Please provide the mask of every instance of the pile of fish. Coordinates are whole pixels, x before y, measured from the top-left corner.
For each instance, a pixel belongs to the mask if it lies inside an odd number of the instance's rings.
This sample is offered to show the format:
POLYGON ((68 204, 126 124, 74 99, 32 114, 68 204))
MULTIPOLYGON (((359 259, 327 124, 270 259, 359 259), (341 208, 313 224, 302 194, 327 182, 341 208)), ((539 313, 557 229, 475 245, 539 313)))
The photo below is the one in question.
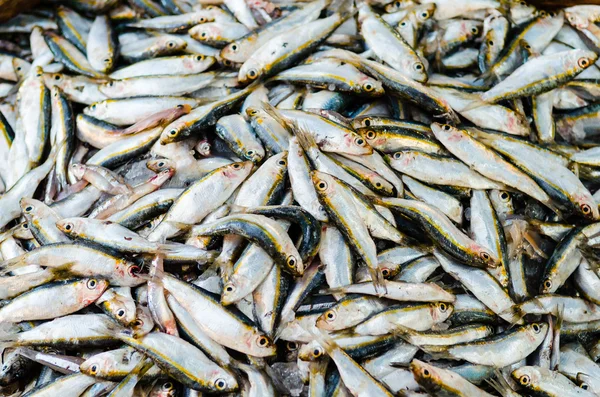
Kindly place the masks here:
POLYGON ((319 0, 283 3, 266 0, 49 0, 0 26, 0 395, 17 397, 168 396, 232 395, 267 396, 600 396, 600 160, 600 6, 582 5, 547 11, 516 0, 319 0))

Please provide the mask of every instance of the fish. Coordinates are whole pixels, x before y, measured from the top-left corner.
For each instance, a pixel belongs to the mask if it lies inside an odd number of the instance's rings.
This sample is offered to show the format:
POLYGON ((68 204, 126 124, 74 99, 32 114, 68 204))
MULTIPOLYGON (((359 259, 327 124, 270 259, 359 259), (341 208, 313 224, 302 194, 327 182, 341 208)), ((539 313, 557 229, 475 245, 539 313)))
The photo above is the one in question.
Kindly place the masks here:
POLYGON ((595 335, 600 323, 600 228, 599 81, 600 7, 575 3, 545 10, 525 0, 316 0, 287 2, 227 0, 56 0, 39 9, 23 10, 0 24, 0 351, 0 396, 136 396, 163 397, 211 395, 446 396, 590 395, 600 393, 600 344, 595 335))

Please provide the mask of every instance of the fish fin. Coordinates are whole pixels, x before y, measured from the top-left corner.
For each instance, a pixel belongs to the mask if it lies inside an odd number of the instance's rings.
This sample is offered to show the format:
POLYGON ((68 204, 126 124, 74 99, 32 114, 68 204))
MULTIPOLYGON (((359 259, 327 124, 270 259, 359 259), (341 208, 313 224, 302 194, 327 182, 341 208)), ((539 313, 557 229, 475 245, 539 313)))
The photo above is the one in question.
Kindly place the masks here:
POLYGON ((309 331, 313 334, 316 341, 325 349, 328 354, 332 351, 336 349, 341 349, 334 340, 333 338, 323 332, 319 329, 313 329, 309 331))
POLYGON ((514 391, 504 377, 500 371, 497 368, 494 372, 496 379, 492 378, 485 380, 489 385, 501 395, 504 397, 509 397, 514 395, 514 391))
POLYGON ((463 113, 472 110, 476 109, 480 107, 490 105, 481 98, 481 94, 478 95, 474 94, 471 98, 472 102, 464 108, 459 111, 459 113, 463 113))
POLYGON ((160 249, 154 256, 150 264, 149 269, 149 276, 151 281, 155 283, 162 283, 162 279, 164 278, 164 268, 163 264, 164 256, 164 250, 160 249))
POLYGON ((410 363, 403 362, 399 362, 391 361, 393 362, 389 362, 389 366, 396 368, 403 368, 408 369, 410 365, 410 363))
POLYGON ((295 136, 296 136, 301 147, 306 151, 317 149, 319 149, 318 145, 315 138, 314 137, 311 133, 300 130, 296 130, 298 131, 295 131, 295 136))
POLYGON ((375 290, 377 293, 378 297, 381 297, 387 294, 387 287, 385 283, 385 279, 382 273, 381 269, 377 268, 373 269, 369 267, 369 272, 371 275, 372 280, 375 290))
POLYGON ((10 272, 16 269, 18 269, 27 265, 24 259, 24 255, 21 255, 14 258, 7 260, 2 263, 2 268, 0 271, 0 275, 4 276, 5 275, 10 272))
POLYGON ((418 347, 422 350, 430 355, 435 359, 437 359, 452 358, 448 355, 448 351, 451 346, 447 346, 427 345, 423 345, 418 347))
POLYGON ((392 334, 406 340, 409 343, 414 344, 410 341, 405 339, 411 339, 407 337, 409 337, 414 335, 418 333, 414 330, 403 325, 397 324, 396 325, 395 323, 393 331, 392 329, 392 334))
POLYGON ((0 350, 2 351, 2 355, 1 360, 3 364, 4 361, 4 354, 7 348, 18 346, 18 342, 17 341, 19 333, 16 334, 1 336, 0 341, 0 350))
POLYGON ((556 370, 559 364, 560 358, 560 331, 562 326, 564 315, 564 304, 562 304, 557 308, 556 319, 553 325, 552 329, 553 335, 552 348, 550 358, 550 370, 556 370))
POLYGON ((329 295, 340 294, 345 294, 344 287, 336 287, 332 288, 328 288, 324 289, 318 291, 319 294, 324 295, 329 295))
POLYGON ((511 328, 520 323, 521 323, 522 319, 526 314, 520 309, 519 305, 516 304, 498 314, 500 316, 506 316, 510 315, 510 317, 512 320, 509 328, 511 328))

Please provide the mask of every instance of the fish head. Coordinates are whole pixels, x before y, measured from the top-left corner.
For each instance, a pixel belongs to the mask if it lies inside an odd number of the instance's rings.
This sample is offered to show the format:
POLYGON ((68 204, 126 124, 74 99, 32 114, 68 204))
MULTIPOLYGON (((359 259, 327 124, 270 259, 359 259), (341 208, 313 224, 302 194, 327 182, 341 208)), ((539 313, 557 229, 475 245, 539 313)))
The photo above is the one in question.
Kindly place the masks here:
POLYGON ((66 218, 60 220, 56 222, 56 226, 59 230, 68 235, 75 236, 79 236, 83 230, 83 226, 84 220, 80 218, 66 218))

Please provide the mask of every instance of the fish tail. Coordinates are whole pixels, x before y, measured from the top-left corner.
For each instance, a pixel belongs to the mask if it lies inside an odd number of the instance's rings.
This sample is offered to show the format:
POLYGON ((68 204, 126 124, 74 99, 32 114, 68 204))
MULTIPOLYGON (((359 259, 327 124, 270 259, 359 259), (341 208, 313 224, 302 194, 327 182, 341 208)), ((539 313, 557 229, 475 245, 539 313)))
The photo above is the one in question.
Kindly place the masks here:
POLYGON ((318 149, 318 146, 316 141, 314 137, 311 133, 300 130, 296 130, 298 131, 295 131, 295 135, 297 138, 300 145, 304 150, 308 151, 312 149, 318 149))
POLYGON ((369 270, 375 290, 378 294, 379 298, 387 293, 387 288, 385 284, 385 279, 380 268, 369 268, 369 270))
POLYGON ((392 334, 406 340, 407 342, 412 344, 413 343, 409 340, 412 338, 409 338, 417 333, 417 332, 403 325, 398 324, 397 323, 392 331, 392 334))
POLYGON ((494 372, 495 378, 491 378, 486 381, 489 385, 501 395, 504 396, 509 396, 515 393, 514 392, 511 387, 502 374, 497 368, 494 372))
POLYGON ((165 255, 163 250, 159 248, 159 250, 153 258, 150 264, 149 273, 150 278, 152 282, 161 283, 164 276, 164 267, 163 262, 165 255))
POLYGON ((339 349, 339 347, 333 339, 328 335, 322 332, 318 329, 315 329, 311 331, 316 341, 329 353, 336 349, 339 349))
POLYGON ((0 275, 6 275, 6 274, 22 267, 26 266, 27 264, 23 257, 19 256, 14 258, 7 260, 3 262, 0 271, 0 275))

